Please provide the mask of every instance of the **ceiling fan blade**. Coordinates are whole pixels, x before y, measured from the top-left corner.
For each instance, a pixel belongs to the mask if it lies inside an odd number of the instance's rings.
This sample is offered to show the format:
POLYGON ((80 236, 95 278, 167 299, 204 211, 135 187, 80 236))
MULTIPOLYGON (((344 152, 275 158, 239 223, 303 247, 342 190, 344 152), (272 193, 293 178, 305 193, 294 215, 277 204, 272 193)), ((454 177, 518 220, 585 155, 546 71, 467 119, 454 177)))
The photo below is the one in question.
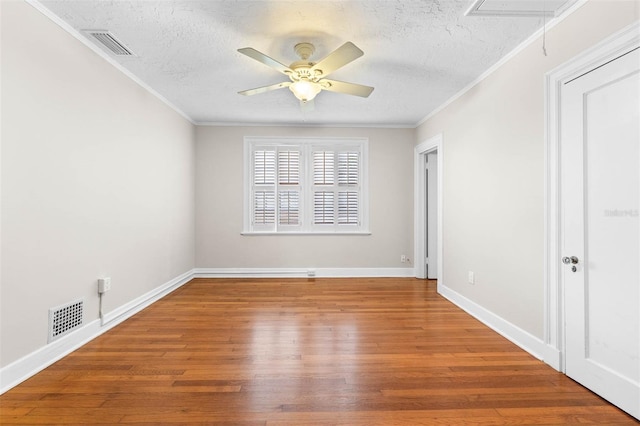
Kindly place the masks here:
POLYGON ((293 83, 290 82, 283 82, 277 83, 272 85, 246 90, 238 92, 238 94, 249 96, 252 95, 264 93, 269 91, 276 90, 281 88, 288 87, 293 83))
POLYGON ((373 87, 357 84, 339 81, 335 80, 323 79, 318 82, 322 85, 323 90, 363 97, 367 97, 371 94, 374 89, 373 87))
POLYGON ((326 57, 312 67, 311 70, 313 71, 317 70, 321 72, 320 76, 325 76, 360 57, 365 53, 352 43, 351 42, 347 42, 331 53, 326 57))
POLYGON ((262 53, 252 48, 248 47, 239 49, 237 51, 268 66, 284 74, 288 75, 293 72, 289 67, 262 53))

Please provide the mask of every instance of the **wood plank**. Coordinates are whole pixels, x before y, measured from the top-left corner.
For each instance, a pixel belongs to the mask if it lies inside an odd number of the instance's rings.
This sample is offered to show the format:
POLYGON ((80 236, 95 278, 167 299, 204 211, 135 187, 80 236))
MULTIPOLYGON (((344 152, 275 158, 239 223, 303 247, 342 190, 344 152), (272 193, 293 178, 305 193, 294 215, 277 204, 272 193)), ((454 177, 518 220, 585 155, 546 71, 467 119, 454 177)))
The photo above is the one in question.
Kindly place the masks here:
POLYGON ((475 424, 486 425, 595 423, 600 424, 637 424, 634 419, 525 352, 436 294, 435 281, 366 278, 358 279, 196 279, 139 313, 0 397, 0 424, 124 424, 128 423, 183 424, 210 423, 236 425, 439 425, 475 424))

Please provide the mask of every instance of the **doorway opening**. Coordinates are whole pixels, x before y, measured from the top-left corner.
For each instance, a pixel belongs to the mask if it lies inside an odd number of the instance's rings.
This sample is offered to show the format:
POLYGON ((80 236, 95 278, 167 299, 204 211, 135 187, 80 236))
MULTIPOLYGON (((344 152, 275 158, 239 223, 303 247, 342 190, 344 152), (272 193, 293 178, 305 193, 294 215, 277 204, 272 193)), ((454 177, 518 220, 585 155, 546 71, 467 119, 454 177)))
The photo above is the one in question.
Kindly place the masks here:
POLYGON ((443 270, 442 219, 443 205, 442 201, 443 173, 443 163, 442 134, 437 134, 414 148, 414 174, 415 178, 414 187, 414 253, 416 278, 429 279, 437 279, 438 287, 442 286, 443 270))

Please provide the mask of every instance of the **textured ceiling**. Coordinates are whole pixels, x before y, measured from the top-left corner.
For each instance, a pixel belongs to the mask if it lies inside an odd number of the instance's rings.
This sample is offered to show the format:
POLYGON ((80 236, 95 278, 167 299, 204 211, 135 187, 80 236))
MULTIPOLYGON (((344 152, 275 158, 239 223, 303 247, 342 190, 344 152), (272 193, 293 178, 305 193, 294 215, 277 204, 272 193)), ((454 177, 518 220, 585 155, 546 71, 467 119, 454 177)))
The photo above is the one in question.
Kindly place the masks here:
POLYGON ((300 1, 184 0, 172 1, 42 0, 38 2, 76 30, 109 30, 137 56, 113 58, 196 123, 413 126, 475 79, 543 25, 542 17, 509 17, 463 16, 473 2, 469 0, 300 1), (241 90, 287 81, 285 76, 237 52, 237 48, 252 47, 285 64, 298 60, 292 46, 301 41, 313 42, 317 49, 311 60, 319 60, 347 41, 351 41, 364 51, 364 56, 331 74, 330 78, 376 87, 369 99, 323 91, 315 98, 315 111, 304 112, 288 88, 248 97, 236 93, 241 90))

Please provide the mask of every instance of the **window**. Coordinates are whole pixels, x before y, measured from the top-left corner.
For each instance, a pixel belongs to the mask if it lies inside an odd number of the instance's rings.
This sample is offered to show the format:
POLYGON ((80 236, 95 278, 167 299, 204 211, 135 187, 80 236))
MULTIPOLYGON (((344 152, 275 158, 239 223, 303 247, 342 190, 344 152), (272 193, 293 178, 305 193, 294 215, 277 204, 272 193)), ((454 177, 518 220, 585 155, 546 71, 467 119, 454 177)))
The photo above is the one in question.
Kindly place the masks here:
POLYGON ((245 202, 244 233, 368 233, 366 170, 368 145, 366 139, 296 139, 274 138, 245 138, 245 202))

